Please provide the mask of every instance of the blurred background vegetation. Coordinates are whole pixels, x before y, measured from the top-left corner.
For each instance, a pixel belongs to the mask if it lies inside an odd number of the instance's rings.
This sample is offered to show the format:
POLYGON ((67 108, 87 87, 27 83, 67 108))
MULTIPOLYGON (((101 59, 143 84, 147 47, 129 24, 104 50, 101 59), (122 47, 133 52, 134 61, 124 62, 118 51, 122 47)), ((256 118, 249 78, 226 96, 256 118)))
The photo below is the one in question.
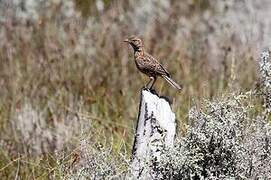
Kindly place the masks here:
POLYGON ((0 135, 1 139, 0 176, 8 178, 23 177, 27 179, 42 178, 59 178, 65 176, 65 171, 75 164, 80 156, 82 141, 87 140, 96 151, 102 148, 109 148, 110 152, 106 157, 113 162, 120 162, 121 170, 128 166, 121 158, 129 159, 137 115, 140 90, 149 79, 137 71, 134 63, 132 50, 122 40, 135 33, 143 39, 146 50, 155 57, 171 72, 174 79, 185 86, 181 94, 160 79, 155 86, 159 94, 168 96, 172 99, 178 122, 178 136, 185 135, 189 123, 188 112, 192 105, 199 104, 205 98, 212 100, 228 92, 240 92, 253 89, 257 81, 257 61, 263 48, 270 42, 271 20, 269 19, 271 6, 267 0, 256 2, 252 0, 238 1, 185 0, 181 1, 173 0, 164 1, 160 0, 58 0, 0 0, 0 135))

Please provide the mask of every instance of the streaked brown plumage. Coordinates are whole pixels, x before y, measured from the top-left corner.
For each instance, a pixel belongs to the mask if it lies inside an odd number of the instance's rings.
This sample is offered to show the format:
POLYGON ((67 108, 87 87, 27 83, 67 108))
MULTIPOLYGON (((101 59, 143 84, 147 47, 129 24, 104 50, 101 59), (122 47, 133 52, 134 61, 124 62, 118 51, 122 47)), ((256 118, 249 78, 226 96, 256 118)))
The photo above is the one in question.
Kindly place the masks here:
POLYGON ((143 73, 150 77, 150 80, 146 86, 147 86, 148 89, 150 84, 151 84, 150 89, 152 88, 158 76, 160 76, 164 78, 167 82, 177 89, 181 91, 182 87, 172 80, 169 73, 156 59, 146 52, 144 51, 144 47, 142 42, 141 39, 140 39, 135 36, 133 36, 129 38, 123 41, 126 42, 127 42, 133 47, 134 51, 134 57, 135 63, 138 69, 143 73))

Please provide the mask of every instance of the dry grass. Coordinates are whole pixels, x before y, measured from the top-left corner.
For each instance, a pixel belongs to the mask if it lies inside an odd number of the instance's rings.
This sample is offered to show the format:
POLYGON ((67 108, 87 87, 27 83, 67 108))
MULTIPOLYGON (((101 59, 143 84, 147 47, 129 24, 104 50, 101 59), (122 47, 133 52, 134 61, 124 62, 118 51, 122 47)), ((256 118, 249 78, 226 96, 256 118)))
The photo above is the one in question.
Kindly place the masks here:
MULTIPOLYGON (((188 112, 192 104, 197 104, 203 97, 210 99, 230 91, 240 91, 252 89, 256 81, 256 74, 255 57, 258 58, 258 44, 253 44, 249 38, 244 40, 232 27, 248 15, 239 13, 236 19, 227 27, 227 18, 223 19, 221 13, 234 15, 238 2, 229 5, 218 1, 198 0, 180 2, 175 0, 167 1, 100 1, 79 1, 49 1, 41 3, 34 3, 29 0, 23 5, 19 6, 15 0, 1 2, 0 29, 0 130, 1 142, 0 175, 9 178, 19 177, 30 178, 59 178, 63 176, 60 166, 73 160, 74 154, 82 139, 86 138, 94 142, 103 142, 104 146, 110 146, 112 153, 130 152, 138 106, 139 89, 147 82, 147 78, 138 73, 132 60, 132 52, 122 40, 132 34, 139 34, 143 39, 147 50, 161 61, 170 71, 175 81, 183 83, 185 88, 180 94, 170 87, 162 80, 158 80, 156 88, 160 93, 173 98, 173 107, 177 115, 179 125, 178 129, 179 135, 184 135, 186 131, 188 118, 188 112), (63 161, 59 164, 56 152, 65 151, 63 161)), ((244 5, 250 6, 252 1, 244 5)), ((249 25, 250 22, 242 22, 249 25)), ((258 28, 262 25, 254 25, 258 28)), ((130 153, 126 153, 127 159, 130 153)))

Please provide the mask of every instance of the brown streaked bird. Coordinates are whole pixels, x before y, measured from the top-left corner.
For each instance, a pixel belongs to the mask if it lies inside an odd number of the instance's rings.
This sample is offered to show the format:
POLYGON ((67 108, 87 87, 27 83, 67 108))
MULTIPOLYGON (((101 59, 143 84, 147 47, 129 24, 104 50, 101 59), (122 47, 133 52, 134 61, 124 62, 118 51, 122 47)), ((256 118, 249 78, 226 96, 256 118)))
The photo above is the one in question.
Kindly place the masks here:
POLYGON ((132 36, 127 39, 124 40, 124 42, 128 42, 132 47, 134 50, 134 57, 135 63, 137 67, 140 71, 148 76, 149 76, 150 80, 145 87, 151 90, 158 76, 160 76, 164 78, 168 83, 177 89, 180 90, 182 89, 182 86, 178 85, 175 81, 172 80, 170 75, 169 73, 156 59, 146 52, 144 50, 143 42, 139 38, 135 36, 132 36), (150 84, 150 89, 149 87, 150 84))

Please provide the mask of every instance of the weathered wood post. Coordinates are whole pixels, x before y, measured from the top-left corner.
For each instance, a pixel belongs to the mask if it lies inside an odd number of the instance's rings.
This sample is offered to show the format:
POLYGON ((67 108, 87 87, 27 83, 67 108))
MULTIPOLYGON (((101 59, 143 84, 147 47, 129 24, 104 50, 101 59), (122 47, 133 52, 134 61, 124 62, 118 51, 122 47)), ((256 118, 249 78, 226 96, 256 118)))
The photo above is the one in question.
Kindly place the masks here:
POLYGON ((155 165, 160 159, 161 150, 169 147, 173 147, 174 140, 176 128, 175 115, 171 110, 169 102, 164 98, 162 98, 157 95, 150 92, 146 90, 141 90, 141 97, 139 109, 139 113, 137 123, 136 133, 134 143, 132 154, 132 160, 131 167, 133 176, 137 179, 156 179, 155 165))

